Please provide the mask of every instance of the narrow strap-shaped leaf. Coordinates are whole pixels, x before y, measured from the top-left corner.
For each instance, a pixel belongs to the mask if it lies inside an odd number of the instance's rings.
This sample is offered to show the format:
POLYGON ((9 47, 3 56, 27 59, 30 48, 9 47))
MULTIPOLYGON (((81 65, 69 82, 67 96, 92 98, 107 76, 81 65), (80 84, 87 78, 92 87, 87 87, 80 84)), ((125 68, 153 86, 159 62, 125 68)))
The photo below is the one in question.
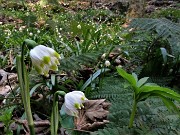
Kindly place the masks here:
POLYGON ((29 79, 27 73, 26 67, 23 60, 22 61, 22 56, 17 56, 16 59, 17 68, 18 74, 18 78, 20 86, 21 96, 23 101, 24 107, 27 117, 28 124, 30 131, 31 134, 34 135, 35 133, 34 129, 34 125, 31 111, 30 102, 29 84, 29 79))
POLYGON ((21 60, 21 56, 17 56, 16 59, 16 63, 18 75, 19 85, 20 83, 20 88, 21 90, 20 91, 22 96, 21 96, 24 103, 25 101, 23 94, 24 96, 23 91, 25 88, 24 83, 23 76, 21 72, 22 72, 22 65, 21 60))
POLYGON ((85 90, 86 87, 95 79, 102 73, 109 71, 111 69, 105 68, 101 69, 100 69, 95 72, 84 84, 81 88, 80 90, 82 91, 85 90))
POLYGON ((39 83, 34 86, 33 87, 32 89, 31 87, 30 94, 30 98, 32 95, 38 87, 42 85, 44 83, 39 83))
POLYGON ((51 114, 51 135, 57 135, 58 126, 59 120, 59 114, 58 105, 58 101, 55 101, 55 103, 53 107, 53 110, 51 114))
POLYGON ((167 49, 160 47, 162 48, 160 48, 163 59, 164 63, 167 63, 167 54, 168 54, 166 50, 167 49))
POLYGON ((56 79, 55 81, 56 78, 56 75, 55 74, 51 74, 51 82, 54 87, 55 84, 56 79))

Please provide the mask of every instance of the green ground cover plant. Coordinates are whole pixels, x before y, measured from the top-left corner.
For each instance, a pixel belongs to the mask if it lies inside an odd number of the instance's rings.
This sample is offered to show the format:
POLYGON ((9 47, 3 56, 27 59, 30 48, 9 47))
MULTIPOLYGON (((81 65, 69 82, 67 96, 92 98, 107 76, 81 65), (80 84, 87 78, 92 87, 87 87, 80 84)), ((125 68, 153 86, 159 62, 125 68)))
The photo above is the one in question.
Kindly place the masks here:
POLYGON ((180 134, 180 102, 179 87, 180 63, 180 28, 178 12, 177 8, 163 9, 148 15, 149 18, 134 18, 128 25, 128 27, 121 27, 125 22, 125 12, 122 13, 111 10, 110 6, 103 3, 104 7, 93 7, 89 1, 56 1, 31 0, 27 1, 21 0, 16 1, 12 0, 8 1, 0 0, 0 109, 0 134, 44 134, 85 135, 89 134, 96 135, 123 135, 127 134, 138 135, 176 135, 180 134), (14 75, 11 80, 12 73, 14 75))

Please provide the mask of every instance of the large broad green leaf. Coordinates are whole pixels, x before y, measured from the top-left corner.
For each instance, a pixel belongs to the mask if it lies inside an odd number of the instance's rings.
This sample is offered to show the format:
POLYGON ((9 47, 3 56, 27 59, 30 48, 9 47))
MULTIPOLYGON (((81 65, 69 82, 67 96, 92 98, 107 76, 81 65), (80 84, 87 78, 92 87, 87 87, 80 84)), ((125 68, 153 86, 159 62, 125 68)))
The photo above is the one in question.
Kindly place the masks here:
POLYGON ((141 78, 137 83, 137 87, 141 87, 148 79, 150 77, 143 77, 145 78, 141 78))
POLYGON ((170 89, 158 86, 145 86, 145 85, 141 87, 139 92, 142 93, 143 92, 148 93, 146 92, 150 93, 154 93, 159 94, 163 96, 168 96, 166 97, 172 98, 180 102, 180 95, 172 90, 170 89))
POLYGON ((136 80, 133 75, 129 74, 124 70, 122 68, 116 67, 117 70, 120 75, 130 83, 131 83, 132 86, 136 86, 136 80))

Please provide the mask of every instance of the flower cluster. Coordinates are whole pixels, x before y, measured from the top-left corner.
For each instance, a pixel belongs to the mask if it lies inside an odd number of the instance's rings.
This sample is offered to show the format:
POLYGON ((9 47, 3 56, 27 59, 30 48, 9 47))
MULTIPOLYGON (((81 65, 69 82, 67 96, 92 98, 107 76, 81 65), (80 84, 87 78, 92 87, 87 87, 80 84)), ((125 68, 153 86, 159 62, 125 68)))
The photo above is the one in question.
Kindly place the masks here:
POLYGON ((64 107, 64 111, 69 115, 73 116, 77 116, 78 114, 78 109, 84 108, 83 103, 87 100, 88 100, 85 96, 83 92, 79 91, 72 91, 74 92, 70 92, 65 95, 65 102, 63 106, 64 107))
POLYGON ((42 45, 39 45, 35 47, 31 50, 30 51, 30 55, 32 63, 38 73, 45 76, 49 76, 49 70, 57 71, 58 69, 57 65, 61 64, 59 63, 60 55, 54 50, 53 49, 42 45))

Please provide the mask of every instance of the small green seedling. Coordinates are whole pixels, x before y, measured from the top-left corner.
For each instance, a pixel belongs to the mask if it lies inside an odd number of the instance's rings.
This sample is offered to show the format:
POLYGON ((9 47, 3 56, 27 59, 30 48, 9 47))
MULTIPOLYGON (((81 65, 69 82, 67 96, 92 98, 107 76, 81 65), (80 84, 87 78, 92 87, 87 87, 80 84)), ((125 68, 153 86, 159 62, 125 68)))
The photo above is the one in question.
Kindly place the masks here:
POLYGON ((13 121, 12 119, 11 121, 13 110, 14 112, 15 106, 13 106, 3 111, 0 116, 0 120, 4 125, 4 133, 8 134, 9 135, 13 135, 13 133, 11 129, 10 130, 10 126, 13 121))

